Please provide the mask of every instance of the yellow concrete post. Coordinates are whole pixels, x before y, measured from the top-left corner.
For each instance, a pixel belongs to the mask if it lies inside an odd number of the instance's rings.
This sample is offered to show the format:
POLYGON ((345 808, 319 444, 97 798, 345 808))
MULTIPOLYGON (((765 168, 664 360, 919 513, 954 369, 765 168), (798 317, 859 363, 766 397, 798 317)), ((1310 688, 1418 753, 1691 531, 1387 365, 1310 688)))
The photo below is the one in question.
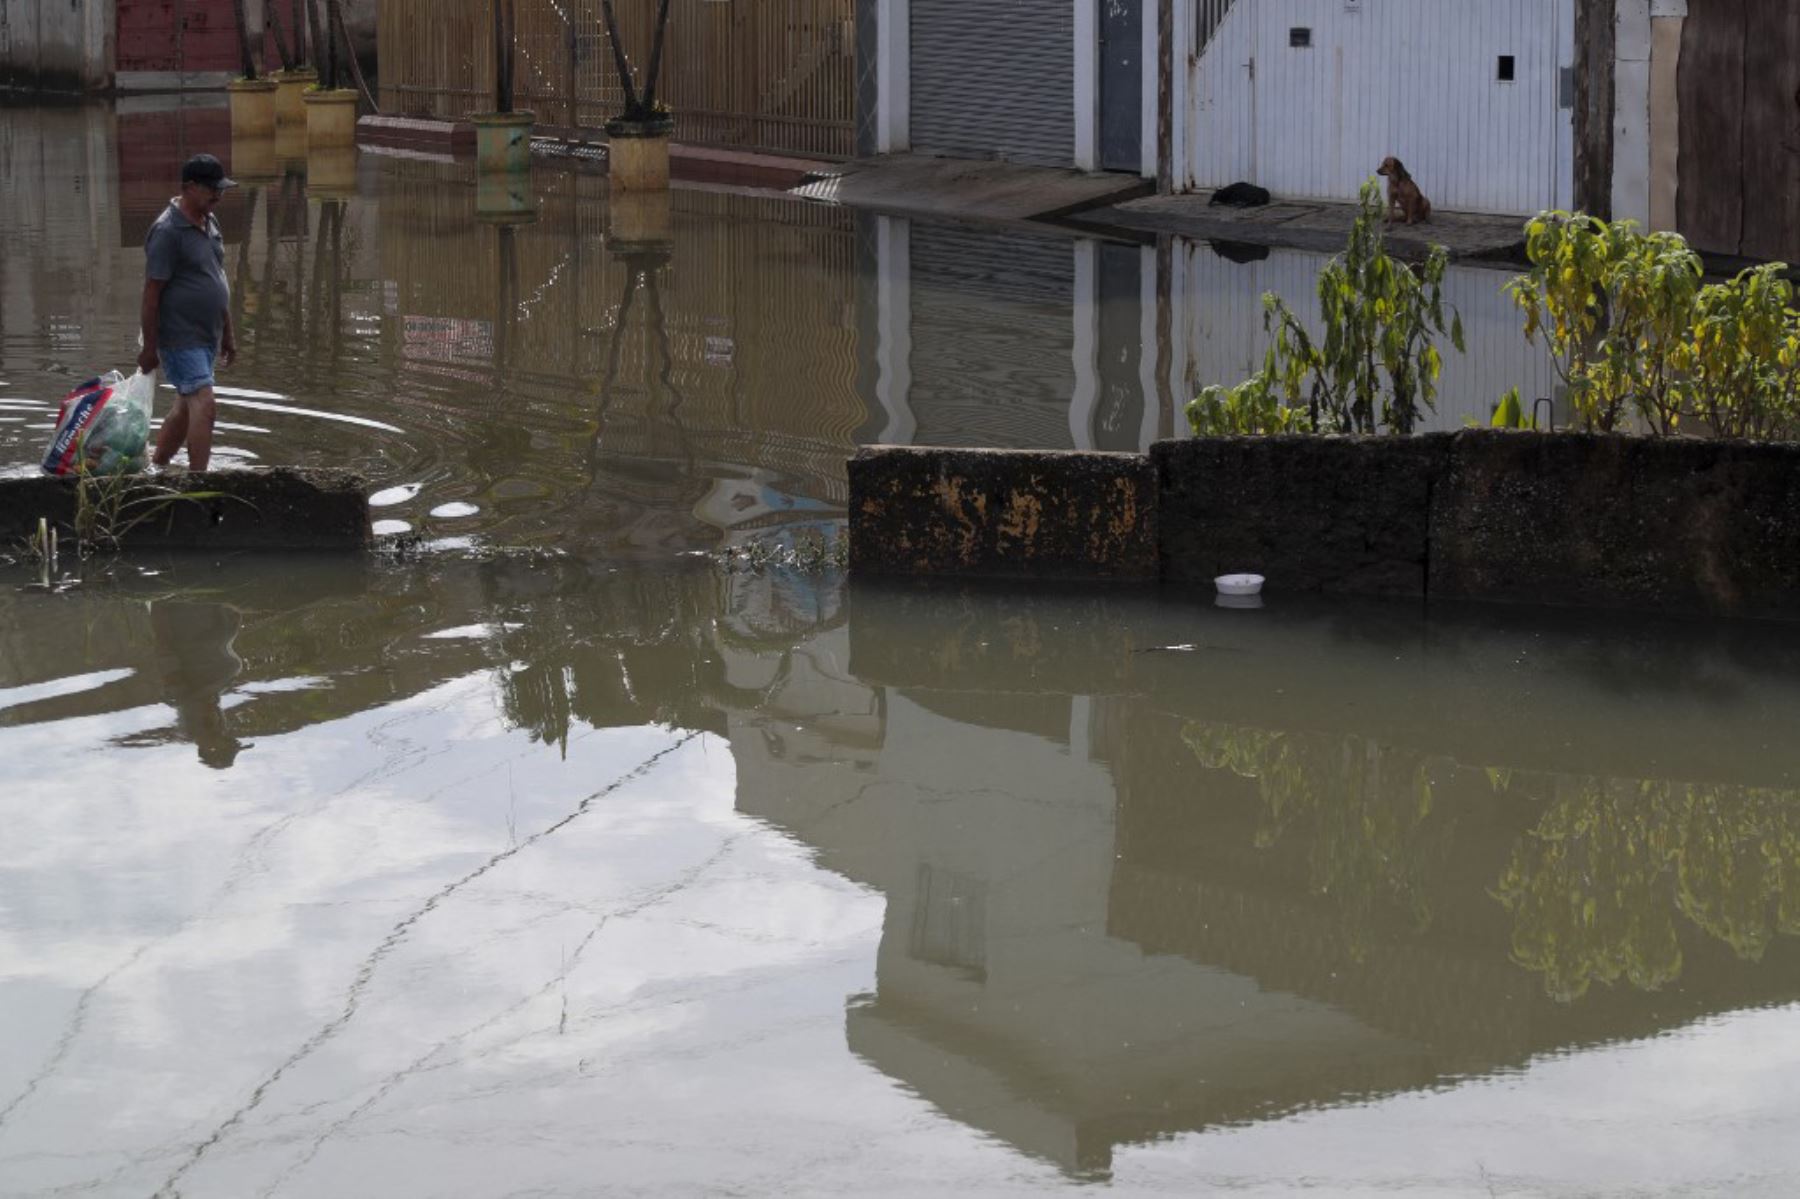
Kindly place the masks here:
POLYGON ((284 126, 305 127, 306 117, 303 97, 307 90, 315 86, 318 81, 317 71, 303 67, 279 72, 272 76, 277 82, 277 94, 275 103, 277 124, 284 126))
POLYGON ((353 89, 307 91, 304 96, 308 152, 323 148, 351 147, 355 145, 358 93, 353 89))
POLYGON ((236 79, 227 85, 232 137, 267 137, 273 134, 275 127, 278 84, 267 77, 255 79, 236 79))

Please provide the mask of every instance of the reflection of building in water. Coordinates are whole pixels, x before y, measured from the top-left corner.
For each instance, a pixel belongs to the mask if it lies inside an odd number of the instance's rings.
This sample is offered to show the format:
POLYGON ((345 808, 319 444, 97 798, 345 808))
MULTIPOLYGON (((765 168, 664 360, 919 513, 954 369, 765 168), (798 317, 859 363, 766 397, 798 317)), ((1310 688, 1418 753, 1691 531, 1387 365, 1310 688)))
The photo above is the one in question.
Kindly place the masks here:
MULTIPOLYGON (((874 994, 853 998, 845 1019, 852 1049, 956 1118, 1081 1173, 1107 1168, 1116 1145, 1518 1066, 1540 1054, 1663 1031, 1709 1014, 1800 997, 1800 926, 1781 887, 1800 867, 1792 793, 1590 778, 1458 765, 1452 724, 1426 719, 1398 742, 1353 731, 1358 718, 1380 727, 1386 713, 1351 715, 1349 731, 1289 731, 1219 723, 1209 706, 1283 708, 1286 673, 1263 685, 1179 666, 1195 658, 1131 654, 1102 614, 1090 622, 1008 597, 937 605, 859 589, 849 629, 797 646, 763 708, 728 714, 742 810, 778 825, 816 849, 820 863, 882 891, 888 900, 874 994), (1767 844, 1788 844, 1786 864, 1763 861, 1767 844), (1575 829, 1615 830, 1575 845, 1575 829), (1661 845, 1651 880, 1636 873, 1661 845), (1630 807, 1661 788, 1669 802, 1630 807), (1711 846, 1706 870, 1683 868, 1711 846)), ((1295 661, 1332 655, 1331 639, 1287 629, 1295 661)), ((1444 682, 1438 710, 1480 700, 1467 677, 1444 682)), ((1413 677, 1410 663, 1362 680, 1377 690, 1413 677)), ((1514 757, 1508 733, 1490 743, 1498 762, 1514 757)), ((1191 612, 1176 627, 1195 637, 1191 612)))
MULTIPOLYGON (((1139 450, 1159 438, 1187 435, 1184 404, 1208 384, 1238 384, 1261 367, 1270 339, 1263 329, 1265 292, 1278 294, 1317 331, 1316 279, 1329 254, 1251 247, 1245 252, 1166 237, 1160 247, 924 224, 896 218, 876 218, 863 240, 864 324, 870 330, 864 387, 874 420, 862 440, 917 444, 1139 450)), ((1446 298, 1463 314, 1468 352, 1459 356, 1446 341, 1438 407, 1426 428, 1452 430, 1488 421, 1499 398, 1514 385, 1527 397, 1557 396, 1555 372, 1542 348, 1525 343, 1515 307, 1501 289, 1505 273, 1457 266, 1446 276, 1446 298)))
POLYGON ((810 689, 831 699, 832 719, 820 727, 780 712, 734 718, 730 733, 739 768, 739 808, 788 829, 819 850, 820 863, 882 891, 888 900, 874 994, 853 999, 846 1016, 850 1048, 954 1117, 1074 1171, 1106 1169, 1115 1143, 1255 1113, 1277 1098, 1304 1099, 1357 1078, 1373 1085, 1402 1085, 1421 1076, 1422 1048, 1308 998, 1263 990, 1254 977, 1177 956, 1154 958, 1108 928, 1118 820, 1112 769, 1102 745, 1117 701, 1104 698, 852 686, 842 679, 810 689), (844 712, 880 712, 880 739, 844 745, 844 712))
POLYGON ((606 180, 577 172, 539 176, 540 220, 514 231, 511 268, 500 263, 494 230, 473 221, 466 173, 433 163, 382 163, 381 236, 383 267, 408 336, 400 350, 408 373, 443 375, 445 357, 459 374, 485 371, 507 402, 480 408, 445 398, 440 387, 407 388, 396 401, 422 424, 476 423, 464 436, 492 469, 491 438, 516 441, 530 468, 495 486, 594 494, 596 523, 610 528, 620 505, 665 513, 659 533, 627 535, 632 543, 703 545, 796 503, 844 504, 843 462, 865 417, 856 390, 857 332, 854 320, 851 216, 839 210, 696 190, 674 192, 674 237, 669 255, 654 263, 614 251, 606 237, 606 180), (768 496, 742 485, 751 476, 780 481, 768 496))
POLYGON ((1509 1068, 1543 1054, 1666 1031, 1715 1013, 1800 999, 1800 933, 1791 881, 1800 875, 1800 749, 1780 737, 1800 717, 1791 647, 1755 630, 1724 631, 1710 644, 1538 630, 1521 617, 1435 618, 1428 627, 1393 610, 1236 614, 1132 600, 876 589, 798 575, 722 576, 704 565, 648 570, 562 558, 376 569, 341 562, 208 568, 209 602, 179 604, 179 576, 60 596, 0 593, 0 725, 176 707, 176 720, 130 739, 254 742, 473 677, 491 679, 497 714, 554 753, 579 728, 663 724, 729 736, 740 810, 803 841, 821 864, 882 892, 887 902, 873 994, 851 997, 845 1017, 850 1047, 954 1117, 1075 1171, 1104 1170, 1118 1145, 1509 1068), (1180 641, 1193 653, 1136 652, 1180 641))
POLYGON ((863 323, 871 332, 863 380, 873 420, 861 440, 910 444, 1137 450, 1176 430, 1167 329, 1158 330, 1157 284, 1159 255, 1155 249, 1052 234, 998 232, 880 217, 865 222, 862 244, 863 323))

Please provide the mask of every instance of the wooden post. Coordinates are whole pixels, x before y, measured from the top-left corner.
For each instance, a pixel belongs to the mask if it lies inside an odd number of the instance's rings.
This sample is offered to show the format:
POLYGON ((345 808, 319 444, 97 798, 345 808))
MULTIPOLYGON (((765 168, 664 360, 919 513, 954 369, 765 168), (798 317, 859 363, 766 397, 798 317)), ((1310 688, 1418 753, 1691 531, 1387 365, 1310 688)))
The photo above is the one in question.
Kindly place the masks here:
POLYGON ((1173 169, 1173 132, 1176 123, 1173 109, 1175 57, 1174 50, 1174 15, 1173 0, 1158 0, 1156 7, 1157 33, 1157 68, 1156 72, 1157 106, 1157 151, 1156 172, 1157 190, 1165 194, 1174 190, 1173 169))
POLYGON ((264 21, 273 37, 283 70, 290 70, 295 67, 296 61, 290 49, 274 0, 263 0, 264 21))
POLYGON ((572 9, 565 19, 566 51, 567 122, 570 129, 579 128, 579 114, 577 90, 578 70, 578 35, 572 9))
POLYGON ((509 113, 513 111, 514 101, 512 15, 512 0, 492 0, 494 44, 494 96, 496 112, 509 113))
POLYGON ((242 74, 245 79, 252 80, 257 79, 257 69, 249 34, 245 0, 232 0, 233 14, 240 50, 242 74))
POLYGON ((1576 39, 1574 137, 1575 208, 1594 216, 1611 219, 1612 199, 1617 0, 1577 0, 1575 35, 1576 39))
POLYGON ((318 9, 318 0, 305 0, 307 18, 310 29, 311 46, 313 57, 312 64, 321 71, 321 86, 328 89, 336 86, 335 76, 326 73, 332 64, 329 46, 323 32, 318 9))

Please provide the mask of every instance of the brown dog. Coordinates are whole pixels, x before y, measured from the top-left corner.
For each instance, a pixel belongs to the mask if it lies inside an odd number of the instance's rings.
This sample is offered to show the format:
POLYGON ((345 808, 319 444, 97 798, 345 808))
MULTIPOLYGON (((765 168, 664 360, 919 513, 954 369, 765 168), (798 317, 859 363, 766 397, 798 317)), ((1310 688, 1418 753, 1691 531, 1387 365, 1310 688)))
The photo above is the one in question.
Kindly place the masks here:
POLYGON ((1423 194, 1402 163, 1395 157, 1389 156, 1382 162, 1377 174, 1388 179, 1388 209, 1386 220, 1389 225, 1402 218, 1407 225, 1429 221, 1432 209, 1430 202, 1423 194))

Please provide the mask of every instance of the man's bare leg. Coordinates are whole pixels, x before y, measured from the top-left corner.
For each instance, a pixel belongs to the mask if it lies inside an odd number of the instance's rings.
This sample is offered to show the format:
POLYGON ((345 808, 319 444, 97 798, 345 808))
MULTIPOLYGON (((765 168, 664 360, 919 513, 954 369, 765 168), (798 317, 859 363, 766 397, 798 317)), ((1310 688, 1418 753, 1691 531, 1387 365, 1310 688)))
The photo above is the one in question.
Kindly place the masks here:
POLYGON ((159 467, 166 467, 187 437, 189 421, 188 412, 188 398, 178 396, 168 416, 160 427, 152 460, 153 464, 159 467))
POLYGON ((204 472, 209 465, 212 448, 216 410, 214 389, 209 385, 186 397, 186 439, 189 471, 204 472))

